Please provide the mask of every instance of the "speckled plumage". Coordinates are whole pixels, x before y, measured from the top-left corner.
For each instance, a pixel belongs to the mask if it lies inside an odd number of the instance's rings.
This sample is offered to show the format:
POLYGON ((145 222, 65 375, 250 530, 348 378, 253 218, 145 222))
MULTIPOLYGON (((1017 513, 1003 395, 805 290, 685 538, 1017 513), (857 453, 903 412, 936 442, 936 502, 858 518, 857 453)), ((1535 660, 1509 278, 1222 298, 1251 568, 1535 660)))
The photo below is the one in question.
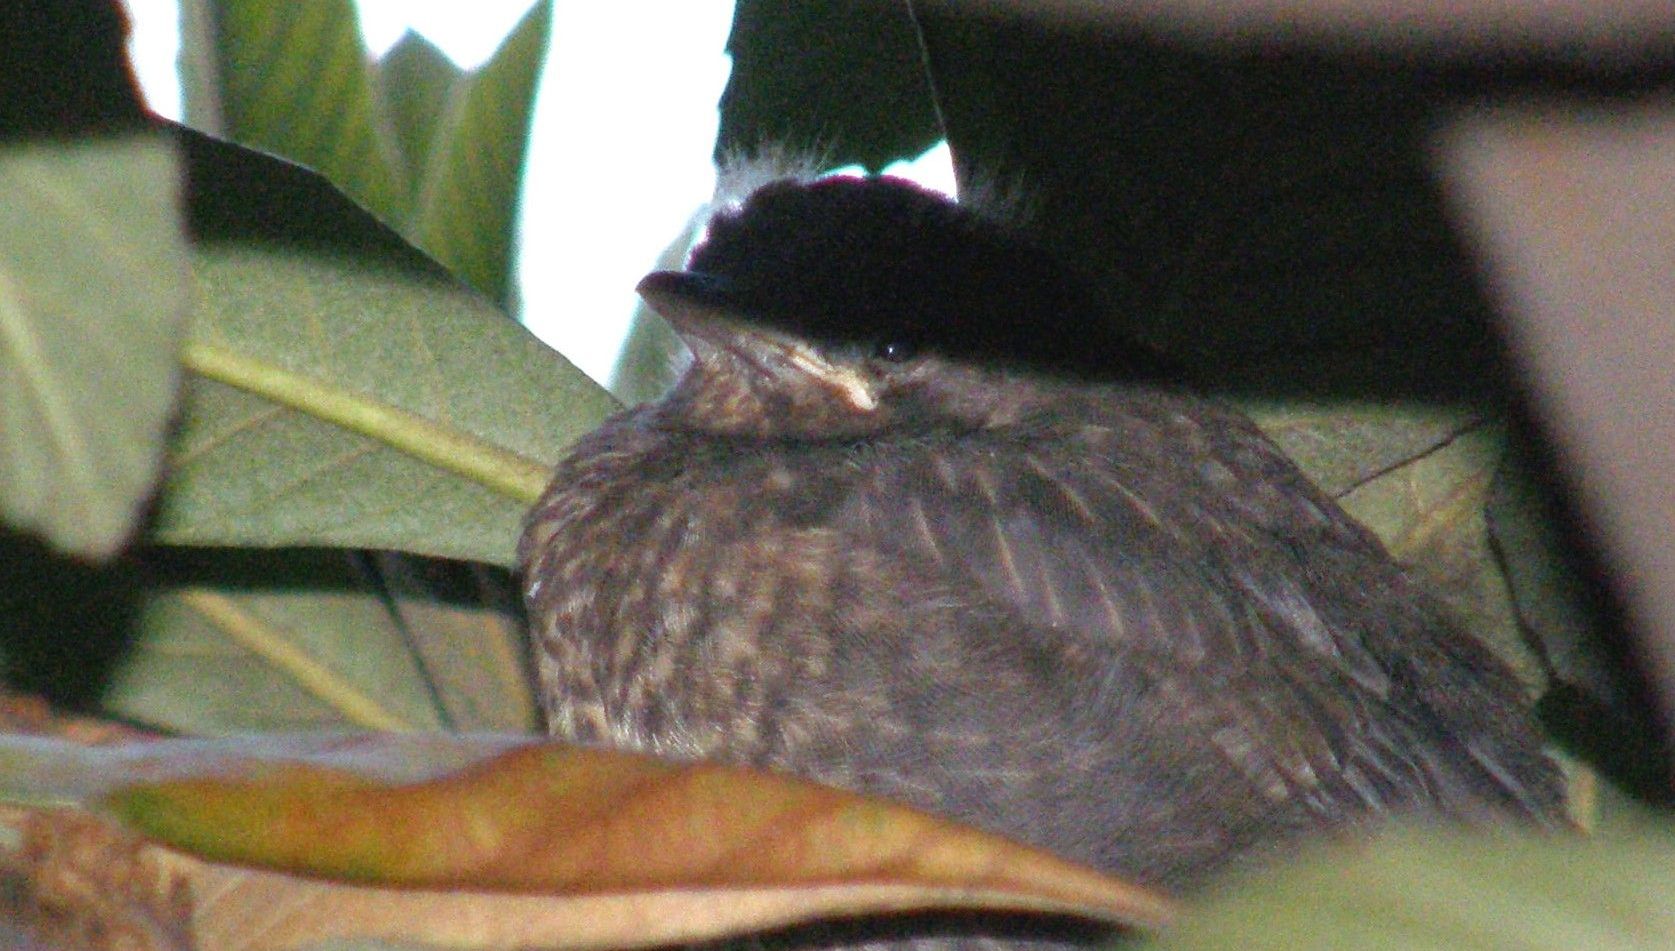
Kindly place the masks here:
POLYGON ((1135 348, 1106 382, 1070 335, 1088 322, 1081 285, 999 227, 900 182, 774 184, 716 225, 685 275, 655 275, 641 287, 693 345, 697 360, 668 398, 618 414, 576 447, 531 515, 521 549, 543 700, 553 734, 568 739, 777 768, 918 804, 1159 886, 1189 890, 1232 862, 1267 854, 1311 830, 1348 827, 1396 813, 1559 822, 1561 789, 1513 676, 1476 642, 1452 627, 1379 546, 1235 411, 1160 381, 1162 362, 1135 348))

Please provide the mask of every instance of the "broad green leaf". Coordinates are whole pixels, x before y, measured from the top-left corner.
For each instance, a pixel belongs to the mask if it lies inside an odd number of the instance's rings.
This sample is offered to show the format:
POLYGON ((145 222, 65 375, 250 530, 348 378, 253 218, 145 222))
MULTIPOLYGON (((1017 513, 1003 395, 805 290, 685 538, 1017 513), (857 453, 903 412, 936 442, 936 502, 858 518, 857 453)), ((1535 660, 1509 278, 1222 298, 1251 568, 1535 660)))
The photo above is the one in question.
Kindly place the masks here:
POLYGON ((191 372, 155 537, 168 543, 275 547, 289 545, 383 548, 509 565, 523 513, 546 480, 546 469, 576 437, 592 428, 615 406, 607 394, 526 331, 401 242, 315 175, 283 163, 188 133, 198 308, 184 361, 191 372))
POLYGON ((170 730, 201 734, 282 729, 352 728, 403 731, 440 729, 443 725, 430 684, 403 631, 349 552, 317 550, 276 552, 250 551, 155 552, 149 560, 150 590, 137 620, 135 645, 116 672, 103 706, 126 718, 170 730))
POLYGON ((214 0, 209 7, 213 85, 220 116, 205 117, 201 108, 192 110, 193 119, 242 144, 281 155, 314 169, 387 221, 395 221, 409 205, 412 182, 384 130, 353 0, 321 0, 300 4, 277 4, 261 0, 214 0))
POLYGON ((61 550, 91 558, 108 557, 124 543, 156 482, 165 431, 178 388, 177 356, 187 302, 183 240, 177 204, 179 174, 171 144, 157 136, 9 147, 0 155, 0 323, 0 515, 8 522, 41 533, 61 550))
POLYGON ((304 549, 225 551, 153 548, 143 557, 146 583, 126 650, 122 651, 100 696, 102 708, 132 722, 196 735, 277 730, 446 730, 450 732, 533 732, 537 726, 523 617, 509 574, 482 566, 396 554, 304 549))
POLYGON ((388 602, 424 672, 448 729, 462 732, 539 730, 540 721, 533 694, 526 629, 518 587, 510 573, 480 565, 444 562, 391 553, 381 553, 373 557, 388 602))
POLYGON ((387 106, 395 139, 411 180, 416 181, 420 170, 429 166, 433 147, 437 144, 439 124, 453 88, 462 81, 463 72, 437 47, 421 35, 408 30, 375 66, 375 77, 382 100, 387 106))
POLYGON ((116 667, 102 706, 126 719, 177 732, 204 735, 258 731, 332 729, 495 731, 531 731, 537 723, 524 659, 527 646, 509 577, 479 566, 396 555, 314 549, 273 551, 149 551, 146 568, 149 584, 135 623, 135 639, 116 667))
MULTIPOLYGON (((503 304, 512 297, 511 277, 516 214, 535 90, 548 45, 551 16, 551 0, 541 0, 528 11, 489 62, 469 74, 457 75, 441 104, 428 107, 437 113, 428 142, 415 152, 411 139, 403 138, 411 158, 415 191, 409 213, 399 220, 398 230, 470 285, 503 304)), ((435 94, 440 83, 393 82, 386 73, 385 97, 394 113, 414 115, 427 107, 403 101, 412 97, 435 94)), ((419 124, 411 121, 400 126, 419 133, 419 124)))
POLYGON ((381 65, 372 62, 361 39, 353 5, 346 0, 311 3, 297 9, 249 0, 217 0, 213 11, 224 134, 236 141, 279 154, 316 170, 470 284, 503 305, 509 298, 515 216, 535 87, 546 52, 551 15, 549 1, 536 2, 484 67, 463 73, 426 41, 410 33, 381 65))
POLYGON ((1323 852, 1235 887, 1182 919, 1151 947, 1176 951, 1224 948, 1355 951, 1433 949, 1440 951, 1568 951, 1581 948, 1610 951, 1675 947, 1675 842, 1666 823, 1639 828, 1638 833, 1585 839, 1556 836, 1548 839, 1450 835, 1441 830, 1413 831, 1384 837, 1367 846, 1323 852))

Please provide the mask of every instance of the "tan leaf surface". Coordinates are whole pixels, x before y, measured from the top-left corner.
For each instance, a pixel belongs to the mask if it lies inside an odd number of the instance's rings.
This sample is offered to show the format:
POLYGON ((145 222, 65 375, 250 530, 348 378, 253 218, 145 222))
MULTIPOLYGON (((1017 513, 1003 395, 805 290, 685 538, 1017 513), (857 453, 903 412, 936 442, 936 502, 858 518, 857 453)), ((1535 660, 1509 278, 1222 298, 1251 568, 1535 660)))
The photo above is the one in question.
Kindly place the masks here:
POLYGON ((0 829, 6 833, 0 855, 0 916, 16 938, 18 947, 91 951, 192 951, 192 901, 185 879, 163 866, 155 849, 146 849, 138 837, 77 810, 25 810, 0 809, 0 829))
POLYGON ((1524 638, 1501 568, 1491 548, 1485 514, 1488 493, 1505 448, 1505 434, 1499 426, 1479 425, 1339 497, 1345 509, 1381 537, 1393 556, 1445 602, 1464 627, 1486 643, 1536 691, 1545 686, 1545 671, 1524 638))
POLYGON ((685 889, 558 897, 457 890, 412 890, 344 884, 214 864, 158 848, 175 869, 192 877, 204 899, 195 916, 201 951, 265 951, 308 947, 334 939, 375 940, 478 949, 619 949, 670 946, 774 929, 815 920, 925 908, 984 904, 982 894, 961 895, 922 886, 851 884, 801 888, 685 889))

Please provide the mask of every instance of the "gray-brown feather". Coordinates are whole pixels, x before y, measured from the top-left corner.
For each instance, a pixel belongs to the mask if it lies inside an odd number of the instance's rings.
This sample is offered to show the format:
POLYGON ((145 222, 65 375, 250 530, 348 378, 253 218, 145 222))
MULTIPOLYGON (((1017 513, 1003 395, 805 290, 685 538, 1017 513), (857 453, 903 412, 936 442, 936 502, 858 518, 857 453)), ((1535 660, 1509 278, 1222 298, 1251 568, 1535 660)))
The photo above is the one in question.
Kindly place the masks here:
POLYGON ((1147 387, 1080 387, 1053 395, 1075 410, 972 431, 909 427, 853 441, 778 440, 705 434, 674 426, 657 407, 625 412, 579 445, 531 516, 521 550, 544 702, 552 732, 567 739, 777 768, 938 810, 1147 882, 1189 888, 1230 862, 1282 848, 1307 829, 1340 828, 1405 810, 1469 819, 1502 812, 1551 823, 1560 815, 1560 782, 1530 726, 1517 683, 1483 648, 1451 627, 1366 533, 1312 486, 1245 419, 1208 402, 1147 387))

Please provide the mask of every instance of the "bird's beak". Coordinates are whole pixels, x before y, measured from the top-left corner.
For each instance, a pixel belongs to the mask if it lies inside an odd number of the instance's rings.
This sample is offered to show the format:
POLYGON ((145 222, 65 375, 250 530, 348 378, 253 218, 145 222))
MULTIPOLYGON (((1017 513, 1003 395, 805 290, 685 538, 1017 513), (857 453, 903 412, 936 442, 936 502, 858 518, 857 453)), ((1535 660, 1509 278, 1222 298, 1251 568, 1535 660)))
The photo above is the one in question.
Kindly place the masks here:
POLYGON ((641 280, 636 289, 648 306, 664 317, 702 361, 708 351, 725 350, 746 360, 764 373, 779 374, 788 370, 803 374, 830 389, 852 409, 868 413, 879 405, 871 384, 854 368, 833 363, 808 343, 736 316, 747 310, 725 279, 703 273, 683 271, 654 271, 641 280))

